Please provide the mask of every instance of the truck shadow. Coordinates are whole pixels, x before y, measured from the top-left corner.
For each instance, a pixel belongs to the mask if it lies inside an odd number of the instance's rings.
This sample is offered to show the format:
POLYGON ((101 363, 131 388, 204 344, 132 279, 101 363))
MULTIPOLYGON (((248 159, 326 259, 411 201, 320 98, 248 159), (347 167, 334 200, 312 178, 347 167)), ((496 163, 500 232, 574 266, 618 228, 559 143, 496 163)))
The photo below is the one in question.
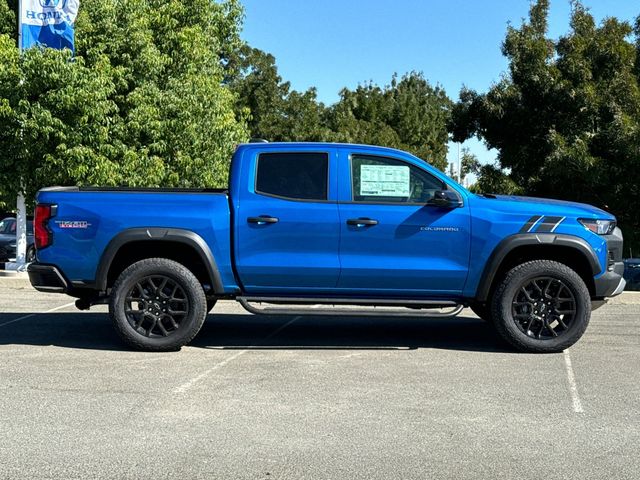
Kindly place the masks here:
MULTIPOLYGON (((191 343, 191 347, 210 349, 253 349, 296 350, 332 349, 359 350, 377 349, 402 351, 423 348, 488 352, 508 352, 513 351, 499 339, 492 328, 479 319, 467 317, 443 319, 348 317, 317 317, 257 316, 246 314, 222 314, 210 315, 197 336, 191 343)), ((0 345, 20 345, 53 346, 68 348, 123 351, 129 350, 118 338, 107 315, 99 312, 58 312, 38 315, 17 321, 25 313, 0 313, 0 345)))

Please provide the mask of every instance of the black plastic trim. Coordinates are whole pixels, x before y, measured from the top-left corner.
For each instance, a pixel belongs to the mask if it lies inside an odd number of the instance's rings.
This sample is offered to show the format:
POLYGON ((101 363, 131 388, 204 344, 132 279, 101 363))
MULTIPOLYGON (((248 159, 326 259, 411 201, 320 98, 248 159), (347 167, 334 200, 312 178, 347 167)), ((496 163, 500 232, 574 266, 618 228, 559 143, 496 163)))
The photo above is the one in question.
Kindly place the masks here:
POLYGON ((595 287, 595 298, 600 298, 611 297, 619 286, 624 274, 624 262, 617 262, 613 264, 612 270, 606 272, 598 278, 594 279, 595 287))
POLYGON ((28 264, 27 271, 31 285, 38 291, 52 293, 67 293, 69 285, 63 274, 58 270, 57 266, 35 263, 28 264))
POLYGON ((492 253, 486 265, 476 292, 475 300, 485 302, 489 296, 491 286, 501 264, 509 252, 519 247, 530 245, 549 245, 567 247, 572 248, 580 252, 588 262, 594 276, 602 271, 602 267, 594 251, 586 241, 578 237, 566 235, 547 233, 528 233, 524 234, 517 234, 507 237, 501 241, 492 253))
POLYGON ((203 238, 193 231, 180 229, 152 227, 148 228, 133 228, 122 231, 111 240, 103 253, 96 273, 95 288, 100 291, 106 291, 107 287, 108 273, 113 260, 120 248, 129 243, 139 241, 169 241, 183 243, 195 249, 204 263, 216 294, 222 294, 224 290, 220 274, 214 257, 209 247, 203 238))
POLYGON ((56 186, 39 189, 40 192, 82 192, 105 193, 113 192, 136 193, 187 193, 218 194, 224 194, 228 193, 228 189, 224 188, 172 188, 150 187, 88 187, 66 186, 56 186))

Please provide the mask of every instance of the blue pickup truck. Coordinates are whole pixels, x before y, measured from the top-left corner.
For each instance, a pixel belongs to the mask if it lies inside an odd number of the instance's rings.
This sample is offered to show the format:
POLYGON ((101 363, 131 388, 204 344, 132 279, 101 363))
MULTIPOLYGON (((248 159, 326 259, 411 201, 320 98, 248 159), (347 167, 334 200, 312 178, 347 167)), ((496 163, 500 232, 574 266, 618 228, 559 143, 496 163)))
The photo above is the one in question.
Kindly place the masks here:
POLYGON ((147 189, 51 187, 38 192, 35 220, 37 259, 28 269, 32 285, 40 291, 65 293, 77 298, 77 308, 86 309, 95 304, 107 304, 116 330, 131 347, 153 351, 176 350, 194 338, 217 299, 234 299, 252 313, 277 314, 420 316, 453 316, 468 306, 516 349, 529 352, 558 352, 577 342, 587 327, 592 309, 624 290, 621 233, 612 214, 588 205, 520 196, 474 195, 422 160, 399 150, 372 146, 323 143, 251 143, 238 146, 232 159, 228 190, 147 189))

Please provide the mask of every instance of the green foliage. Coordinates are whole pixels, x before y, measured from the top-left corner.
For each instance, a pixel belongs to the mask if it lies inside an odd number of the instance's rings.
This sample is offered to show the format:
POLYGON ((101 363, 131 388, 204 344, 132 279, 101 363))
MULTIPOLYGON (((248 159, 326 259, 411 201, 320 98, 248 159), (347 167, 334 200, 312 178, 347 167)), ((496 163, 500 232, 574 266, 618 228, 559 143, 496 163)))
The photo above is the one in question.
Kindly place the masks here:
POLYGON ((473 173, 478 174, 481 168, 480 163, 476 155, 472 154, 468 148, 463 148, 461 157, 460 161, 461 165, 461 181, 463 182, 467 178, 469 174, 473 173))
POLYGON ((8 1, 0 1, 0 35, 8 35, 17 41, 17 20, 16 13, 18 0, 10 0, 8 1))
POLYGON ((444 171, 447 165, 446 159, 448 135, 446 126, 450 116, 451 102, 441 87, 432 87, 421 74, 413 72, 404 76, 399 80, 394 76, 390 85, 384 88, 371 84, 360 85, 354 90, 343 89, 340 100, 328 113, 329 125, 336 141, 383 145, 408 151, 425 160, 444 171))
POLYGON ((293 90, 288 82, 284 82, 278 73, 274 57, 259 50, 245 46, 231 63, 236 73, 227 80, 238 97, 236 108, 239 116, 250 114, 248 125, 252 137, 263 138, 272 141, 331 141, 382 145, 407 150, 424 159, 441 169, 445 169, 448 135, 446 126, 450 114, 451 102, 442 88, 431 86, 419 73, 410 73, 399 80, 394 76, 390 85, 383 88, 370 83, 358 86, 355 90, 343 89, 339 101, 334 105, 328 108, 317 101, 316 90, 312 88, 303 93, 293 90))
POLYGON ((557 40, 547 38, 548 0, 540 0, 532 6, 529 19, 519 28, 509 27, 502 50, 509 62, 509 74, 484 94, 464 89, 453 109, 450 127, 454 140, 460 141, 476 135, 484 140, 488 147, 498 149, 499 166, 509 170, 508 175, 490 166, 480 172, 478 189, 493 188, 504 191, 518 184, 526 193, 591 203, 613 212, 619 219, 629 240, 640 228, 640 16, 633 28, 629 23, 608 17, 598 26, 587 10, 578 1, 574 2, 569 33, 557 40))
POLYGON ((277 141, 346 141, 386 145, 408 150, 443 169, 445 165, 448 121, 451 103, 441 87, 433 87, 419 74, 411 73, 383 88, 369 84, 341 92, 341 100, 330 109, 318 102, 315 88, 299 93, 279 76, 274 57, 242 43, 239 36, 243 12, 238 0, 83 0, 76 26, 76 56, 48 49, 31 49, 21 55, 16 46, 16 0, 0 0, 0 186, 8 203, 22 188, 30 199, 40 187, 50 184, 196 187, 226 185, 229 161, 236 144, 252 136, 277 141))
POLYGON ((242 11, 237 1, 213 2, 209 0, 83 0, 76 27, 76 56, 49 49, 31 49, 20 55, 17 49, 12 26, 16 18, 6 2, 0 2, 0 182, 6 195, 15 196, 22 178, 29 198, 41 186, 55 184, 126 185, 133 186, 223 186, 226 182, 228 163, 236 144, 248 137, 243 118, 236 118, 233 93, 223 83, 232 52, 241 44, 238 36, 242 11))
POLYGON ((312 88, 303 93, 291 89, 289 82, 284 82, 278 73, 274 57, 260 50, 244 45, 229 65, 234 74, 227 80, 232 89, 237 95, 236 110, 240 117, 248 116, 248 126, 252 137, 266 139, 270 141, 323 141, 328 139, 329 131, 324 122, 325 106, 317 101, 316 90, 312 88))

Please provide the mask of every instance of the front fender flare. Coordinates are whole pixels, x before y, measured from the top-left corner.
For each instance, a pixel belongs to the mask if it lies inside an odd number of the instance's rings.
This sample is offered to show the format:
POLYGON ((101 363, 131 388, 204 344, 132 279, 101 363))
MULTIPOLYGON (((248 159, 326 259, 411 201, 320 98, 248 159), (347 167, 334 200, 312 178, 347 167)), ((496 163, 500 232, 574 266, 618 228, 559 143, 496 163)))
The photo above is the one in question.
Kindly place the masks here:
POLYGON ((555 234, 549 233, 527 233, 523 234, 516 234, 505 238, 494 249, 483 271, 476 293, 475 300, 485 302, 489 296, 492 284, 499 269, 501 264, 508 254, 516 248, 529 245, 551 245, 571 248, 580 252, 588 263, 594 276, 601 272, 602 268, 596 254, 589 244, 582 238, 570 235, 555 234))

